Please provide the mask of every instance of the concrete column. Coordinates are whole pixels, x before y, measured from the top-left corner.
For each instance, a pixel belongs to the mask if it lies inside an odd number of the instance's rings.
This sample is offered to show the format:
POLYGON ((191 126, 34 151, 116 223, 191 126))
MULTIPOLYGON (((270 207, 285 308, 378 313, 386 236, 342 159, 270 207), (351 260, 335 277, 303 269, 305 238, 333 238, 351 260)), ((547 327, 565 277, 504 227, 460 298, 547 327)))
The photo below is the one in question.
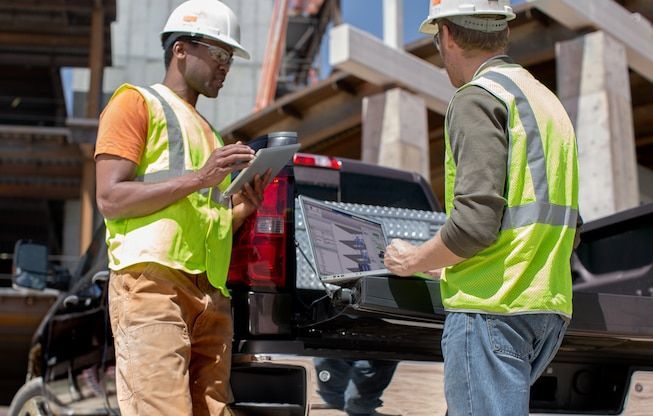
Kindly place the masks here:
POLYGON ((404 45, 403 32, 403 0, 383 0, 383 33, 384 43, 391 47, 396 48, 403 49, 404 45))
POLYGON ((558 43, 556 47, 558 93, 574 124, 578 140, 580 171, 580 210, 585 222, 640 205, 635 144, 627 59, 624 45, 602 32, 595 32, 576 39, 558 43))
POLYGON ((363 99, 362 130, 362 160, 369 163, 415 172, 421 175, 430 183, 430 160, 427 119, 427 109, 423 99, 400 88, 396 88, 363 99))

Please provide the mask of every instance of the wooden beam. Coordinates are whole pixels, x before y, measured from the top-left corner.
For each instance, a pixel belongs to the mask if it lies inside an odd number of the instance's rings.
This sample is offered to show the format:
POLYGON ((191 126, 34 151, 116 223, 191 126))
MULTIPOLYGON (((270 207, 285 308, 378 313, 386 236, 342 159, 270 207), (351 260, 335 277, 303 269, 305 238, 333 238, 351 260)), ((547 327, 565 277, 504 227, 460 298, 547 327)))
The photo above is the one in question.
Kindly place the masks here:
POLYGON ((80 254, 83 254, 91 243, 93 231, 93 222, 95 202, 95 165, 93 159, 94 145, 90 144, 80 144, 80 148, 84 159, 82 167, 82 174, 79 193, 81 205, 80 210, 80 246, 79 244, 80 254))
POLYGON ((653 170, 650 169, 641 165, 638 165, 638 174, 639 184, 640 200, 642 204, 651 203, 653 202, 653 170))
POLYGON ((648 20, 638 14, 633 14, 613 0, 528 0, 532 5, 571 29, 579 29, 588 26, 592 26, 608 34, 624 44, 629 66, 651 81, 653 81, 653 28, 648 20))
POLYGON ((74 48, 67 47, 63 48, 49 48, 49 53, 46 53, 42 50, 35 48, 32 50, 21 50, 21 52, 11 51, 4 50, 0 51, 0 62, 11 62, 17 65, 49 66, 56 67, 86 67, 88 63, 86 49, 82 48, 74 48), (62 53, 66 56, 61 56, 62 53))
POLYGON ((353 96, 357 95, 357 91, 356 88, 343 79, 338 79, 340 80, 337 80, 332 84, 335 89, 342 91, 348 94, 353 96))
MULTIPOLYGON (((323 140, 343 131, 353 127, 361 123, 361 112, 362 98, 343 94, 331 96, 314 105, 308 105, 302 108, 302 119, 291 117, 270 117, 264 120, 259 120, 255 123, 242 124, 224 129, 223 139, 230 141, 256 137, 274 131, 296 131, 303 149, 313 146, 323 140)), ((264 111, 273 111, 276 115, 278 106, 264 111)))
MULTIPOLYGON (((86 118, 97 118, 100 112, 104 67, 104 53, 105 49, 104 38, 104 19, 105 13, 103 2, 95 0, 92 14, 89 62, 90 72, 90 83, 87 97, 86 118)), ((91 243, 93 231, 93 222, 95 202, 95 165, 93 157, 95 143, 89 144, 84 143, 79 145, 84 158, 80 193, 81 197, 80 228, 80 253, 84 252, 91 243)))
POLYGON ((34 139, 49 140, 56 140, 58 143, 67 141, 71 134, 69 128, 55 127, 43 127, 16 125, 0 125, 0 137, 4 140, 11 138, 20 138, 34 140, 34 139))
POLYGON ((644 136, 646 137, 642 137, 637 140, 636 145, 638 148, 642 148, 647 147, 653 145, 653 136, 644 136))
POLYGON ((349 129, 361 123, 361 111, 362 99, 357 99, 353 100, 345 98, 347 96, 336 96, 324 101, 321 105, 311 107, 308 111, 304 113, 302 120, 292 119, 290 123, 287 122, 275 123, 274 127, 268 129, 267 131, 297 131, 302 148, 311 146, 342 131, 349 129))
POLYGON ((5 32, 0 34, 0 45, 12 45, 12 47, 17 48, 23 46, 53 47, 72 46, 83 47, 88 45, 88 35, 80 35, 58 34, 54 35, 44 34, 35 34, 31 32, 5 32))
POLYGON ((9 178, 0 179, 0 193, 5 198, 24 198, 47 199, 53 199, 62 200, 79 198, 79 180, 69 178, 53 182, 51 178, 29 178, 24 177, 13 180, 9 178))
POLYGON ((392 48, 386 45, 380 40, 364 32, 345 24, 333 28, 330 33, 330 62, 332 66, 347 72, 374 84, 383 85, 394 84, 410 91, 423 98, 428 108, 441 114, 445 113, 447 106, 455 91, 445 71, 420 59, 402 50, 392 48))
MULTIPOLYGON (((12 9, 22 12, 31 11, 35 11, 41 13, 60 13, 64 12, 69 13, 86 13, 90 12, 90 2, 86 0, 46 1, 40 0, 3 0, 0 6, 0 11, 5 12, 9 12, 13 11, 12 9)), ((108 1, 110 2, 106 2, 105 8, 108 7, 112 15, 115 14, 115 2, 108 1)))
POLYGON ((86 105, 86 117, 91 118, 96 118, 99 116, 101 103, 104 66, 103 56, 105 48, 104 29, 103 25, 104 19, 104 10, 102 2, 96 1, 93 9, 91 30, 89 60, 90 76, 90 82, 86 105))
MULTIPOLYGON (((522 66, 530 66, 555 59, 555 46, 557 42, 572 39, 578 36, 576 32, 554 21, 551 21, 545 24, 538 19, 533 19, 525 22, 510 31, 510 41, 508 49, 509 55, 522 66)), ((535 9, 532 14, 541 14, 535 9)))
POLYGON ((301 111, 296 107, 290 104, 286 104, 278 107, 278 110, 281 114, 292 117, 300 121, 303 117, 301 111))

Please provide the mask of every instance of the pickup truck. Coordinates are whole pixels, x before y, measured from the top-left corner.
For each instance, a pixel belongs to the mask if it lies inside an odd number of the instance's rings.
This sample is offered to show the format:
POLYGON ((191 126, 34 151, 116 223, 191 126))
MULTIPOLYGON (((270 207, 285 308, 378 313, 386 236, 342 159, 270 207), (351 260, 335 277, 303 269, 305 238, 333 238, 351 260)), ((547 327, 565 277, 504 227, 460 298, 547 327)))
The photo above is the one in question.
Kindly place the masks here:
MULTIPOLYGON (((298 153, 265 190, 264 204, 241 228, 235 237, 228 283, 232 294, 235 332, 231 381, 237 408, 246 415, 307 415, 310 407, 308 385, 311 368, 289 359, 294 356, 315 356, 369 359, 441 361, 440 340, 445 315, 440 299, 438 280, 366 276, 349 286, 334 286, 321 283, 312 268, 303 220, 296 206, 296 196, 304 195, 382 220, 389 237, 400 237, 418 243, 430 239, 445 219, 429 185, 419 175, 345 159, 298 153)), ((583 225, 582 243, 572 257, 574 276, 574 316, 557 358, 532 388, 530 412, 546 414, 632 414, 631 407, 647 399, 653 409, 653 280, 653 204, 583 225)), ((69 289, 62 291, 36 331, 29 354, 26 381, 14 397, 8 415, 80 414, 118 414, 114 380, 115 368, 112 336, 108 321, 106 284, 108 277, 104 229, 100 228, 70 279, 69 289)), ((296 142, 296 133, 273 133, 249 143, 253 148, 296 142)))

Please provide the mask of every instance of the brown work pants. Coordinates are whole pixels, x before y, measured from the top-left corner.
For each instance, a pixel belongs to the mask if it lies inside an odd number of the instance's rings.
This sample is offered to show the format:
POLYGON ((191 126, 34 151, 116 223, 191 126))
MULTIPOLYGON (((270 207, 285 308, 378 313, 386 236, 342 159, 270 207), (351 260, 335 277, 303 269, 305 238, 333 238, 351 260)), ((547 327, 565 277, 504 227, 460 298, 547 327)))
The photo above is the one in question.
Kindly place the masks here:
POLYGON ((143 263, 110 274, 109 305, 116 355, 116 381, 117 395, 122 416, 143 415, 194 415, 232 415, 226 405, 233 400, 229 382, 233 328, 230 301, 209 283, 205 274, 193 275, 152 263, 143 263))

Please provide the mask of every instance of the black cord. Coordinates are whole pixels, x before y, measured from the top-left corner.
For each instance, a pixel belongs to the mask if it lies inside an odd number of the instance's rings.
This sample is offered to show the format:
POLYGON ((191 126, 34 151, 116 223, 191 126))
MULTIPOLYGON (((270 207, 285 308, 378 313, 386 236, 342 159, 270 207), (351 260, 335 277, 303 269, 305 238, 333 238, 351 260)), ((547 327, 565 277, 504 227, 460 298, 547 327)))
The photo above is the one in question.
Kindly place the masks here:
POLYGON ((295 240, 295 245, 296 247, 300 252, 320 282, 328 292, 329 290, 325 283, 319 278, 319 275, 317 271, 314 266, 313 262, 309 259, 297 240, 295 240))
POLYGON ((321 301, 326 298, 331 298, 330 294, 333 293, 327 286, 319 277, 319 275, 313 264, 309 259, 297 240, 295 240, 295 245, 317 277, 320 282, 323 286, 327 294, 315 300, 308 306, 299 300, 305 308, 309 309, 313 307, 317 303, 321 301))

